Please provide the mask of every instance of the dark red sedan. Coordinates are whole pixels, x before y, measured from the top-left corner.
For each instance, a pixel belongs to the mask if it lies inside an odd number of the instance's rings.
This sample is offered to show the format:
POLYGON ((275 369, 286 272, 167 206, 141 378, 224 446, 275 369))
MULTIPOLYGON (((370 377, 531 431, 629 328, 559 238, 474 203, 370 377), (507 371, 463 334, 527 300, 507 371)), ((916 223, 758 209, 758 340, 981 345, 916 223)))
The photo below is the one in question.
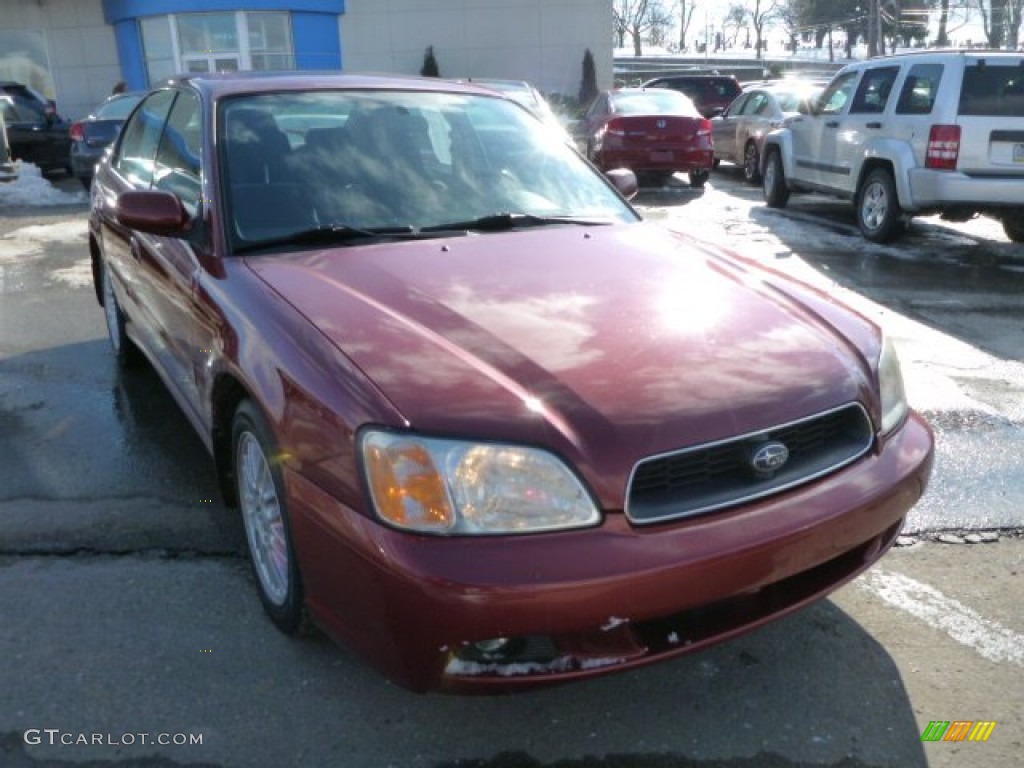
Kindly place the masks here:
POLYGON ((602 170, 624 167, 633 170, 640 178, 642 183, 661 184, 676 172, 687 173, 691 187, 704 187, 713 165, 713 142, 711 121, 700 113, 692 101, 684 94, 668 89, 622 88, 601 93, 591 105, 581 123, 581 145, 585 144, 587 156, 602 170))
POLYGON ((227 502, 240 508, 261 600, 273 623, 292 633, 309 617, 332 636, 353 646, 390 678, 413 689, 490 690, 562 682, 668 659, 740 634, 821 598, 868 567, 888 549, 930 476, 933 442, 929 427, 907 406, 894 350, 874 324, 825 294, 642 220, 622 197, 637 187, 629 171, 602 176, 522 107, 490 90, 440 80, 298 75, 197 75, 169 83, 146 96, 95 173, 89 243, 96 286, 117 361, 152 364, 212 453, 227 502))

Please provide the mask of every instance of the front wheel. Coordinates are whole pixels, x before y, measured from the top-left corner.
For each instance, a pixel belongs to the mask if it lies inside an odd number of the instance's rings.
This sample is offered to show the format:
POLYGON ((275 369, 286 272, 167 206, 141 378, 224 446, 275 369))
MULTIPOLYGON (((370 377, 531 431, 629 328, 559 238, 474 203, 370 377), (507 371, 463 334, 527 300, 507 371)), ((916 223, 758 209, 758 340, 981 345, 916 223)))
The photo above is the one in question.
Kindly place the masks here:
POLYGON ((857 195, 857 223, 864 237, 872 242, 883 243, 890 241, 903 232, 902 216, 892 175, 888 170, 876 168, 868 174, 857 195))
POLYGON ((256 577, 260 596, 265 612, 279 629, 289 635, 299 631, 305 622, 305 614, 302 584, 292 541, 279 451, 267 421, 251 401, 245 400, 239 406, 234 417, 232 430, 233 466, 238 502, 245 528, 250 562, 256 577))
POLYGON ((760 166, 760 155, 754 141, 749 141, 746 145, 744 151, 743 173, 745 181, 749 184, 756 184, 761 181, 760 166))
POLYGON ((1002 220, 1005 233, 1010 240, 1014 242, 1024 242, 1024 208, 1004 215, 1002 220))
POLYGON ((114 290, 109 265, 104 261, 100 266, 101 274, 101 289, 105 319, 112 350, 118 364, 122 367, 131 367, 137 363, 140 357, 140 352, 133 342, 128 337, 125 330, 126 324, 126 318, 117 300, 114 290))
POLYGON ((786 181, 780 154, 777 149, 769 150, 767 157, 762 181, 764 198, 768 207, 781 208, 787 204, 790 194, 786 181))

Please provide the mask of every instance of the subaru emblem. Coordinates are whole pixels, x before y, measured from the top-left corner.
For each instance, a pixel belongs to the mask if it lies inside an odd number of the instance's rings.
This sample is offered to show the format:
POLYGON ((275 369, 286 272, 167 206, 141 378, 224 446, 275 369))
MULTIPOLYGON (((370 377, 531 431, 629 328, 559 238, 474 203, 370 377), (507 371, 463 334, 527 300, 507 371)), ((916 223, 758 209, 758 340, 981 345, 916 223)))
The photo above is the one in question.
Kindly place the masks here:
POLYGON ((776 441, 769 441, 762 444, 754 450, 750 458, 750 465, 757 474, 767 474, 777 472, 785 465, 789 457, 789 450, 783 443, 776 441))

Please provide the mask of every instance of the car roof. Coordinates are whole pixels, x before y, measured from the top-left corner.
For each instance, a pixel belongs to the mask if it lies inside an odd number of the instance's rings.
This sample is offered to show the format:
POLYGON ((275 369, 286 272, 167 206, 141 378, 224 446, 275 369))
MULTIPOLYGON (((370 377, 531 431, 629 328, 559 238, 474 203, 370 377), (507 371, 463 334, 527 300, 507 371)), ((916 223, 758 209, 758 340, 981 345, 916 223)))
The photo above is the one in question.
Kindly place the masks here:
POLYGON ((325 90, 349 89, 358 90, 393 90, 473 93, 494 96, 498 95, 493 89, 447 79, 371 73, 347 74, 338 72, 292 71, 273 72, 259 71, 247 71, 227 73, 199 73, 175 76, 165 81, 163 85, 174 84, 189 85, 214 100, 240 94, 280 91, 325 90))

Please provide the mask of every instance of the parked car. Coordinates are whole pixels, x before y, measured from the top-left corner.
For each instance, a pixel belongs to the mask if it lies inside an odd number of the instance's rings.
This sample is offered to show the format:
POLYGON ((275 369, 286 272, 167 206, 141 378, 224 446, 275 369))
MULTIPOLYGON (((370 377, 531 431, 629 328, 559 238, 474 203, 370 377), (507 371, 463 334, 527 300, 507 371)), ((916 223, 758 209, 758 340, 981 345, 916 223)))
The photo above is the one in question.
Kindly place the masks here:
POLYGON ((735 99, 741 93, 741 86, 735 77, 730 75, 702 74, 685 74, 659 77, 649 80, 642 85, 646 88, 667 88, 681 92, 691 99, 703 116, 710 118, 722 113, 735 99))
POLYGON ((712 119, 713 142, 716 165, 721 160, 743 166, 744 177, 748 183, 755 184, 761 182, 760 167, 761 150, 765 134, 782 126, 784 118, 798 114, 802 106, 805 113, 824 88, 825 83, 815 81, 781 80, 745 89, 721 115, 712 119))
POLYGON ((471 78, 466 82, 471 82, 500 92, 521 104, 545 124, 551 128, 554 133, 567 142, 572 143, 573 139, 548 102, 535 86, 525 81, 485 78, 471 78))
POLYGON ((91 114, 82 120, 72 124, 70 128, 70 163, 73 175, 88 189, 90 187, 95 165, 113 142, 128 116, 146 93, 145 92, 124 92, 110 96, 91 114))
POLYGON ((8 182, 17 179, 17 172, 15 167, 10 158, 10 154, 7 139, 5 122, 3 116, 3 110, 0 110, 0 182, 8 182))
POLYGON ((589 159, 602 170, 624 167, 632 170, 646 183, 660 185, 676 172, 688 173, 691 187, 703 187, 709 176, 713 161, 711 122, 699 113, 691 100, 679 92, 662 89, 622 88, 603 92, 596 98, 580 123, 581 142, 589 159))
POLYGON ((886 552, 929 477, 934 440, 925 422, 907 407, 894 350, 871 321, 810 287, 641 219, 621 195, 637 192, 631 171, 598 172, 521 108, 487 89, 435 79, 251 73, 187 75, 147 95, 95 171, 88 250, 114 356, 123 365, 143 356, 153 365, 212 455, 227 503, 240 507, 257 588, 267 615, 285 633, 298 630, 308 615, 334 638, 349 643, 393 680, 416 690, 514 690, 625 670, 706 647, 799 609, 853 578, 886 552))
POLYGON ((30 88, 20 83, 0 80, 0 106, 2 110, 12 159, 32 163, 45 172, 68 169, 69 133, 70 124, 58 115, 54 104, 30 88))
POLYGON ((975 51, 930 51, 870 59, 843 67, 807 113, 786 119, 782 127, 766 136, 762 162, 764 198, 769 206, 783 207, 792 192, 813 191, 830 193, 853 201, 860 230, 867 239, 883 243, 900 236, 914 215, 939 214, 952 221, 964 221, 982 213, 1002 220, 1008 238, 1024 242, 1024 71, 1018 54, 975 51))

